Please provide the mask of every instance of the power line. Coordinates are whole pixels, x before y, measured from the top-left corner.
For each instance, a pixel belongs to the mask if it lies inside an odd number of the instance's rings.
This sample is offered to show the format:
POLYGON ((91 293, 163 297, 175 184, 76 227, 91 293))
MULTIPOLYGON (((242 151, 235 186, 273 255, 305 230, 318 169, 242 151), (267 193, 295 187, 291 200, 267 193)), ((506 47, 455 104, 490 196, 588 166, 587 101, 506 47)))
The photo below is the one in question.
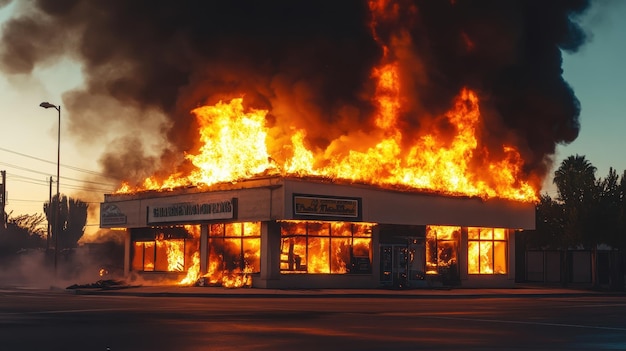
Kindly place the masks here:
POLYGON ((0 165, 3 165, 21 170, 39 174, 44 175, 49 175, 49 173, 47 173, 31 169, 17 165, 9 164, 11 163, 0 162, 0 165))
MULTIPOLYGON (((96 187, 90 187, 64 183, 62 187, 68 189, 91 190, 100 190, 106 192, 114 190, 117 186, 110 184, 96 182, 84 181, 78 179, 68 178, 65 180, 69 180, 81 183, 94 184, 92 185, 103 186, 106 188, 96 187)), ((49 180, 42 180, 34 178, 11 174, 10 175, 9 179, 13 181, 18 182, 33 184, 47 187, 49 184, 49 180)))
MULTIPOLYGON (((62 164, 59 165, 63 167, 80 172, 81 172, 111 179, 118 181, 122 181, 122 179, 94 171, 73 166, 62 164)), ((15 151, 0 147, 0 151, 3 151, 17 155, 35 160, 46 163, 56 165, 56 162, 29 155, 15 151)))
POLYGON ((33 184, 43 186, 48 186, 47 182, 43 181, 39 182, 40 181, 30 181, 22 179, 13 179, 9 178, 10 180, 24 183, 33 184))
MULTIPOLYGON (((69 178, 68 180, 79 182, 82 183, 87 183, 87 186, 82 186, 78 184, 70 184, 64 183, 62 187, 66 189, 80 190, 85 191, 101 193, 108 193, 113 191, 117 188, 115 185, 96 182, 84 181, 69 178), (94 185, 96 186, 89 186, 94 185), (101 187, 98 186, 105 186, 101 187)), ((17 182, 32 184, 44 187, 49 187, 49 180, 42 180, 30 177, 27 177, 19 175, 11 175, 10 180, 17 182)))
POLYGON ((35 202, 39 203, 43 201, 41 200, 35 200, 19 199, 10 199, 11 201, 26 202, 35 202))
MULTIPOLYGON (((68 177, 62 176, 61 179, 66 180, 92 184, 105 186, 116 187, 116 185, 111 183, 105 183, 79 179, 68 177)), ((0 162, 0 165, 4 165, 10 167, 25 171, 39 174, 49 176, 49 174, 47 173, 16 165, 4 162, 0 162)), ((16 175, 25 179, 36 180, 25 176, 16 175)))
MULTIPOLYGON (((64 176, 59 176, 65 190, 69 189, 101 194, 113 192, 119 185, 112 183, 78 179, 64 176)), ((39 170, 23 166, 5 162, 0 162, 0 165, 16 170, 45 176, 45 179, 30 177, 26 175, 17 173, 9 173, 9 178, 11 181, 31 184, 48 188, 52 181, 52 176, 47 172, 43 172, 39 170)), ((121 179, 98 172, 64 164, 59 164, 64 168, 93 176, 109 179, 119 183, 121 179)), ((10 199, 13 207, 21 208, 32 207, 28 204, 45 203, 48 199, 35 200, 31 199, 10 199)), ((55 162, 0 147, 0 151, 6 152, 41 162, 54 165, 59 165, 55 162)), ((100 202, 86 202, 87 204, 99 206, 100 202)), ((90 224, 85 226, 99 226, 99 224, 90 224)))

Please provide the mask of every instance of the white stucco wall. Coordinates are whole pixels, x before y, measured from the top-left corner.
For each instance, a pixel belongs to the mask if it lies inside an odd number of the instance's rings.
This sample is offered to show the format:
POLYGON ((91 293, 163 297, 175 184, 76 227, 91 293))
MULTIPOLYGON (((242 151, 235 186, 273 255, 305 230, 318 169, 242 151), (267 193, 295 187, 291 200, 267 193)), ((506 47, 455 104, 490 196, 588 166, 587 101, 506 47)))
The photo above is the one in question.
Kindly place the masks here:
POLYGON ((124 227, 131 228, 147 226, 147 208, 166 204, 185 203, 203 203, 237 198, 236 220, 241 222, 248 221, 264 221, 294 218, 293 201, 293 194, 304 194, 339 198, 346 197, 359 199, 361 207, 362 221, 378 223, 410 225, 445 225, 491 227, 519 229, 534 229, 535 221, 535 213, 534 204, 500 199, 484 200, 480 198, 456 197, 410 192, 394 191, 365 186, 315 182, 296 179, 275 178, 269 181, 253 183, 249 186, 236 184, 233 188, 214 191, 182 193, 172 192, 157 192, 134 195, 109 195, 101 206, 115 205, 126 218, 126 223, 121 224, 101 225, 103 227, 124 227))

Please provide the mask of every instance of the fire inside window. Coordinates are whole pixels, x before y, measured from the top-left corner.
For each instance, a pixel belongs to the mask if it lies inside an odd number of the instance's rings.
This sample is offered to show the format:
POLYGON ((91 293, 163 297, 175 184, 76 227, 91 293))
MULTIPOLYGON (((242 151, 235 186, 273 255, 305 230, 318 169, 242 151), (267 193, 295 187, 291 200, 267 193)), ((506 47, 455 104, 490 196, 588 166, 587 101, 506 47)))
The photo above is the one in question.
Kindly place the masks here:
POLYGON ((208 275, 217 281, 223 278, 219 275, 234 273, 258 273, 260 269, 261 222, 246 222, 242 223, 214 224, 209 225, 208 266, 208 275))
POLYGON ((470 227, 468 230, 468 273, 473 274, 507 274, 507 234, 506 229, 498 228, 474 228, 470 227))
POLYGON ((461 231, 461 227, 451 226, 426 226, 426 274, 433 275, 437 274, 442 275, 457 274, 458 266, 458 247, 461 231))
POLYGON ((334 274, 357 273, 371 273, 371 240, 372 224, 367 223, 300 221, 281 221, 281 261, 280 265, 281 273, 329 273, 334 274))
MULTIPOLYGON (((260 271, 260 243, 261 239, 260 230, 261 226, 260 222, 248 222, 244 223, 212 224, 208 226, 208 264, 206 276, 209 283, 223 282, 228 276, 244 273, 256 273, 260 271)), ((193 256, 199 256, 199 249, 200 225, 189 226, 170 228, 152 228, 137 233, 133 242, 132 269, 136 271, 153 272, 184 272, 189 271, 192 265, 200 263, 193 256)))
POLYGON ((133 241, 132 264, 132 270, 136 271, 155 272, 183 272, 188 270, 192 262, 192 256, 198 249, 198 241, 196 233, 198 230, 197 226, 184 226, 186 227, 164 228, 151 228, 148 233, 141 233, 137 239, 133 241))

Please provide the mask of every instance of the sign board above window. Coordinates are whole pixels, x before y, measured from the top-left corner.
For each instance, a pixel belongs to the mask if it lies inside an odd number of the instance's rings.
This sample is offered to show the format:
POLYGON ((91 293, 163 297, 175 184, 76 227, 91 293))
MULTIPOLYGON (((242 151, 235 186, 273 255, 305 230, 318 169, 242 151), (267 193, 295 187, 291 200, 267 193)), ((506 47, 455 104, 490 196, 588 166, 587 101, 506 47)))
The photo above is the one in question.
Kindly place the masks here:
POLYGON ((148 224, 178 222, 192 222, 216 220, 231 219, 236 218, 236 197, 229 199, 225 199, 208 202, 194 203, 190 202, 170 204, 160 204, 147 207, 147 220, 148 224))
POLYGON ((342 198, 316 195, 294 194, 293 199, 294 218, 311 219, 346 220, 359 221, 361 218, 361 198, 342 198))

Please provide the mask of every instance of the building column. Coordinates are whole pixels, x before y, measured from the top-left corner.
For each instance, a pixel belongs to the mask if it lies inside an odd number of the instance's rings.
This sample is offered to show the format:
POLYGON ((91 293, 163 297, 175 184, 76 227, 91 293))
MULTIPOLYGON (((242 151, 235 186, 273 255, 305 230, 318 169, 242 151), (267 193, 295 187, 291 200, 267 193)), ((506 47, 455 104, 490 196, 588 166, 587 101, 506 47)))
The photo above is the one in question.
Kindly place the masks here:
POLYGON ((515 282, 516 275, 515 264, 516 266, 515 236, 516 230, 508 229, 508 257, 508 278, 514 282, 515 282))
POLYGON ((461 286, 465 282, 469 280, 468 266, 469 262, 468 263, 469 258, 468 253, 469 246, 468 231, 468 227, 461 227, 461 232, 460 241, 457 254, 457 265, 459 270, 459 274, 461 286))
POLYGON ((131 245, 131 229, 125 229, 124 242, 124 266, 123 275, 127 277, 130 273, 130 267, 131 245))
POLYGON ((376 282, 376 286, 380 284, 380 225, 375 225, 372 227, 371 248, 372 252, 371 253, 371 259, 372 279, 376 282))
POLYGON ((261 223, 261 247, 260 278, 263 280, 276 280, 280 279, 280 225, 275 221, 265 221, 261 223))
POLYGON ((200 239, 199 245, 200 257, 200 274, 204 276, 207 272, 208 262, 208 224, 201 224, 200 239))

